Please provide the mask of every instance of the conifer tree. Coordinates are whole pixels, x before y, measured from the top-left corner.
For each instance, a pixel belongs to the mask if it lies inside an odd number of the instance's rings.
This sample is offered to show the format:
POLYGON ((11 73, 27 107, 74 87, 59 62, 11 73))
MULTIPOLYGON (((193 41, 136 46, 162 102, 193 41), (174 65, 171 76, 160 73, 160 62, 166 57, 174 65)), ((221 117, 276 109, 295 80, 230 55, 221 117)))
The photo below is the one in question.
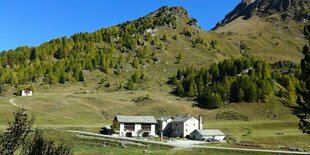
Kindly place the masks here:
POLYGON ((30 57, 31 62, 32 61, 36 60, 37 56, 37 53, 36 48, 34 48, 31 50, 30 57))
POLYGON ((63 73, 61 73, 59 78, 59 82, 60 84, 64 84, 65 82, 65 77, 63 73))
POLYGON ((136 86, 132 79, 129 79, 128 83, 127 84, 127 88, 126 86, 127 90, 135 90, 136 88, 136 86))
POLYGON ((240 87, 237 92, 235 100, 238 102, 239 102, 243 101, 244 97, 244 92, 240 87))
POLYGON ((197 91, 196 89, 197 89, 195 82, 192 80, 190 80, 188 90, 187 95, 192 97, 196 95, 197 91))
POLYGON ((85 80, 85 78, 83 74, 82 69, 78 74, 78 81, 80 82, 84 82, 85 80))
POLYGON ((139 61, 136 57, 133 61, 132 66, 136 69, 140 68, 139 67, 139 61))
POLYGON ((209 93, 207 96, 207 98, 205 102, 206 102, 206 106, 212 108, 218 108, 222 106, 223 104, 222 99, 220 94, 212 92, 213 93, 209 93))
POLYGON ((288 102, 291 106, 295 104, 296 103, 296 99, 297 99, 295 86, 292 80, 290 79, 289 79, 287 87, 287 98, 288 102))
POLYGON ((162 39, 163 41, 167 41, 167 37, 168 38, 166 34, 164 34, 162 39))
POLYGON ((305 37, 308 41, 308 45, 305 45, 303 49, 304 58, 301 61, 301 69, 302 71, 301 76, 301 80, 305 82, 306 88, 306 90, 301 91, 300 94, 301 94, 298 100, 298 104, 301 110, 302 110, 301 114, 299 114, 300 121, 299 126, 301 131, 305 133, 310 134, 310 119, 309 121, 310 115, 310 70, 310 52, 309 48, 310 42, 310 25, 306 26, 305 25, 304 32, 305 37))
POLYGON ((3 95, 4 89, 3 83, 2 85, 0 82, 0 95, 3 95))
POLYGON ((172 77, 170 82, 172 83, 170 84, 176 85, 178 81, 176 76, 174 76, 172 77))
POLYGON ((196 80, 197 91, 198 95, 198 98, 200 101, 203 97, 204 85, 202 75, 199 75, 197 79, 196 80))
POLYGON ((185 92, 182 84, 178 83, 177 86, 177 90, 176 91, 177 95, 182 96, 184 96, 185 92))
POLYGON ((141 78, 141 74, 140 69, 137 69, 134 74, 133 74, 131 78, 134 83, 137 83, 140 78, 141 78))
POLYGON ((183 55, 181 51, 177 57, 177 62, 175 63, 180 63, 183 59, 183 55))

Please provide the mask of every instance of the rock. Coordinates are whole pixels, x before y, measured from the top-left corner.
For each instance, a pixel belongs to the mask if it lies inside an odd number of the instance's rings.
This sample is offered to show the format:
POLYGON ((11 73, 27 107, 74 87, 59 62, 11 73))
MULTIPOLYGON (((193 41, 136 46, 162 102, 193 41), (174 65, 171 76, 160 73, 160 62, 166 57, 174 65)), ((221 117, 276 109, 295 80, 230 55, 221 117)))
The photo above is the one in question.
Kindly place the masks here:
POLYGON ((241 4, 242 3, 243 3, 247 5, 249 5, 253 3, 254 2, 256 1, 254 0, 242 0, 241 4))
POLYGON ((307 152, 307 150, 300 148, 294 148, 286 146, 278 146, 279 149, 291 151, 302 152, 307 152))

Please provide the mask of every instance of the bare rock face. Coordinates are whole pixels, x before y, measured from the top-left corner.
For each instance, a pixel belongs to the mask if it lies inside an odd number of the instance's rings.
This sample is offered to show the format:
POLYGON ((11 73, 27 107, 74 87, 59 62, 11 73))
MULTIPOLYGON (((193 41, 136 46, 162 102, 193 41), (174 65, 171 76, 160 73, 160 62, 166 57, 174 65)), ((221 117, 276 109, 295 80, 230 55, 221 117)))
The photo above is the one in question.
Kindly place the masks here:
POLYGON ((172 16, 177 17, 188 16, 188 14, 187 10, 186 10, 182 7, 169 7, 166 6, 162 7, 156 11, 149 14, 148 16, 158 16, 156 17, 163 16, 172 16))
POLYGON ((241 4, 242 3, 243 3, 247 5, 249 5, 253 3, 254 2, 256 1, 254 0, 242 0, 241 4))
POLYGON ((288 20, 292 20, 300 23, 309 22, 310 18, 310 0, 242 0, 239 4, 233 11, 226 15, 226 16, 222 21, 218 23, 214 29, 221 27, 242 16, 245 20, 250 18, 254 15, 256 15, 263 18, 267 18, 269 16, 276 14, 280 15, 281 19, 281 20, 285 21, 288 20))

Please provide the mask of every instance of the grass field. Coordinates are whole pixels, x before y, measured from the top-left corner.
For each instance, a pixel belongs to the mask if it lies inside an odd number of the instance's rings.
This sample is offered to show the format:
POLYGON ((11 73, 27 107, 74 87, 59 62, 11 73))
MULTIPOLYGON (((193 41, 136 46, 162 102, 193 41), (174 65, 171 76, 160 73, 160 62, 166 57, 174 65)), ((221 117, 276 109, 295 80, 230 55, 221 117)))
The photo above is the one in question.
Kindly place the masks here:
POLYGON ((57 141, 62 141, 69 145, 71 145, 73 150, 74 154, 81 155, 99 155, 103 154, 114 155, 128 155, 135 154, 133 155, 152 154, 159 154, 168 155, 179 154, 183 155, 192 154, 199 155, 212 154, 223 155, 227 154, 238 155, 244 154, 263 155, 269 155, 270 153, 245 152, 239 151, 216 150, 212 149, 201 149, 197 148, 193 149, 175 148, 171 148, 166 146, 152 145, 148 144, 143 146, 125 145, 118 142, 105 140, 94 140, 79 138, 75 135, 71 133, 65 132, 62 130, 49 129, 45 129, 44 132, 46 137, 48 137, 57 141))
POLYGON ((155 154, 172 155, 176 154, 181 155, 195 154, 196 155, 217 154, 215 155, 228 155, 226 154, 235 155, 249 154, 254 155, 267 155, 270 153, 261 153, 247 152, 247 153, 235 151, 222 151, 218 150, 198 149, 186 149, 188 150, 180 149, 155 149, 135 148, 126 148, 106 147, 89 147, 81 146, 80 148, 76 150, 77 154, 80 155, 89 155, 106 154, 110 155, 129 154, 139 155, 150 154, 155 154))
MULTIPOLYGON (((110 124, 116 114, 133 115, 142 115, 169 116, 190 114, 198 117, 198 115, 203 116, 204 124, 204 128, 212 128, 219 129, 225 132, 230 138, 228 143, 213 145, 222 146, 250 148, 278 149, 281 147, 294 148, 310 150, 310 136, 301 133, 298 129, 298 119, 292 114, 290 109, 282 105, 279 98, 274 95, 271 96, 268 103, 238 103, 225 106, 219 109, 212 110, 202 109, 195 106, 195 101, 174 96, 169 93, 172 89, 168 85, 163 85, 161 90, 122 91, 102 90, 96 90, 94 85, 83 83, 75 85, 55 85, 48 88, 39 85, 33 97, 18 97, 8 94, 0 99, 0 126, 3 130, 5 124, 10 120, 11 114, 17 109, 16 105, 26 108, 28 112, 34 115, 36 119, 35 125, 48 130, 61 129, 70 129, 94 132, 98 132, 101 126, 110 124), (228 111, 248 117, 249 121, 237 120, 225 120, 225 118, 217 119, 217 114, 228 111), (144 98, 149 95, 149 99, 144 98)), ((101 154, 103 151, 106 154, 144 154, 145 148, 121 148, 118 146, 110 146, 102 147, 100 143, 89 144, 73 143, 73 147, 76 154, 101 154)), ((203 154, 208 153, 208 150, 168 150, 162 152, 158 149, 150 147, 146 149, 155 154, 203 154)), ((215 154, 223 154, 228 153, 219 151, 215 154)), ((70 135, 67 141, 72 141, 70 135)))

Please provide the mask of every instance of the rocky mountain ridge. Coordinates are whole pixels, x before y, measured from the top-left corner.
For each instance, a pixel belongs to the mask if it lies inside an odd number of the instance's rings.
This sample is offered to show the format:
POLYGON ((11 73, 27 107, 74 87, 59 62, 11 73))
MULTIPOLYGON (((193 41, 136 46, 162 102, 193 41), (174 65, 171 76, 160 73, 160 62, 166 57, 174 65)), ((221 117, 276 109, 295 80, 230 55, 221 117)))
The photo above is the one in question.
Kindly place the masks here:
POLYGON ((251 18, 253 16, 258 16, 265 19, 265 18, 269 18, 271 16, 277 15, 279 16, 279 20, 284 21, 292 20, 293 21, 299 23, 309 23, 310 17, 310 1, 308 0, 242 0, 236 7, 235 9, 225 16, 225 18, 217 24, 214 28, 215 29, 222 27, 240 17, 246 20, 247 19, 251 18))

